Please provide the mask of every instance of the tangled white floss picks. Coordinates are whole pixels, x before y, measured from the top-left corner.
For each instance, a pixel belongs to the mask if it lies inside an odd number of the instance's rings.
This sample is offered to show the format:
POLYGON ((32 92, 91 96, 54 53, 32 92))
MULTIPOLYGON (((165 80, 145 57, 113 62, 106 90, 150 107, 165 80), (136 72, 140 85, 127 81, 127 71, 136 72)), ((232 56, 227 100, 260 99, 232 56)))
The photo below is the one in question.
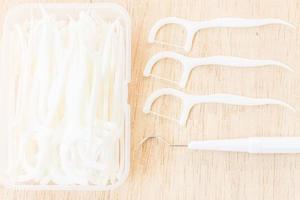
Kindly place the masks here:
POLYGON ((127 70, 124 63, 125 51, 125 30, 119 19, 108 20, 100 17, 91 9, 79 12, 78 17, 68 17, 68 19, 62 19, 42 9, 42 18, 34 18, 24 23, 16 24, 6 31, 4 40, 10 41, 1 47, 7 50, 7 62, 14 72, 12 82, 16 89, 11 96, 9 144, 10 142, 8 175, 13 183, 20 184, 28 183, 42 185, 59 185, 63 186, 84 185, 106 186, 117 181, 120 172, 119 153, 120 155, 119 142, 124 126, 125 109, 124 102, 128 100, 123 90, 127 81, 125 75, 127 70), (19 56, 20 60, 12 62, 15 57, 19 56))

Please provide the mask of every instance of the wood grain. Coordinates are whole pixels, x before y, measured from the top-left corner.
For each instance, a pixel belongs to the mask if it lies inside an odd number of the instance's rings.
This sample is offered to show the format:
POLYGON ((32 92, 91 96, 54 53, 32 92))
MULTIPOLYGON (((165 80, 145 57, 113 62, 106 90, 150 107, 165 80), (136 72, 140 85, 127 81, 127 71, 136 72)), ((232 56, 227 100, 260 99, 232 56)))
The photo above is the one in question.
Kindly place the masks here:
MULTIPOLYGON (((7 200, 113 200, 117 199, 124 200, 182 199, 229 200, 283 200, 300 200, 300 155, 252 155, 237 153, 192 152, 181 148, 171 148, 157 141, 153 140, 139 147, 139 142, 145 137, 153 135, 160 135, 172 143, 184 144, 191 140, 220 139, 253 136, 300 136, 300 114, 291 112, 283 108, 272 106, 244 107, 217 105, 199 105, 193 109, 186 127, 179 127, 176 123, 150 115, 142 114, 142 107, 147 96, 156 89, 167 87, 177 87, 167 83, 143 77, 142 73, 147 60, 155 53, 162 50, 173 50, 180 53, 184 53, 181 49, 159 45, 147 44, 147 38, 148 32, 155 21, 163 17, 174 16, 197 20, 202 20, 220 17, 273 18, 278 18, 286 20, 298 26, 300 22, 300 0, 294 0, 162 0, 116 0, 115 2, 127 8, 132 18, 133 31, 132 38, 132 82, 130 86, 130 102, 132 109, 132 154, 130 175, 125 183, 115 191, 109 192, 33 192, 0 190, 0 200, 7 200)), ((259 69, 237 69, 233 70, 225 67, 209 66, 194 70, 187 87, 184 91, 193 94, 208 94, 220 92, 225 92, 253 97, 264 97, 277 98, 290 103, 300 110, 300 38, 300 31, 299 27, 295 30, 282 26, 273 25, 264 27, 247 29, 212 29, 199 32, 195 39, 193 49, 190 53, 184 55, 195 56, 227 55, 254 58, 275 59, 288 64, 295 69, 295 74, 275 67, 267 67, 259 69)), ((180 102, 173 98, 161 98, 155 104, 152 110, 175 117, 179 115, 180 102)), ((168 60, 159 63, 152 72, 158 75, 178 80, 181 72, 180 65, 168 60)), ((170 26, 163 29, 158 35, 159 40, 182 44, 185 37, 183 29, 175 26, 170 26)), ((8 5, 16 1, 0 0, 1 16, 8 5)), ((46 2, 61 2, 52 0, 46 2)))

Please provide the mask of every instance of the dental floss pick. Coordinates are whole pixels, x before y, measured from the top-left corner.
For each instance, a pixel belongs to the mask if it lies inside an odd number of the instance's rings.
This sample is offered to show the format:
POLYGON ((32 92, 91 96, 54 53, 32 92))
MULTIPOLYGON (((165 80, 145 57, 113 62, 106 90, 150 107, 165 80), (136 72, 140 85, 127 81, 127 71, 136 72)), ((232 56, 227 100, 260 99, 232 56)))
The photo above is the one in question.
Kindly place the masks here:
POLYGON ((166 58, 175 60, 181 62, 183 71, 179 83, 177 83, 181 88, 185 88, 191 73, 196 67, 204 66, 209 65, 220 65, 228 67, 241 68, 254 68, 274 65, 293 72, 294 71, 292 68, 285 64, 275 60, 253 59, 248 59, 239 57, 227 56, 219 56, 203 57, 197 58, 189 57, 173 52, 168 51, 164 51, 156 54, 150 58, 146 65, 144 72, 145 77, 153 76, 155 78, 162 79, 170 82, 174 82, 174 81, 159 77, 151 74, 154 65, 161 60, 166 58))
POLYGON ((169 88, 164 88, 155 91, 148 97, 144 105, 143 111, 146 113, 150 113, 152 105, 159 97, 168 95, 176 97, 182 100, 182 105, 181 116, 178 122, 182 126, 186 124, 189 114, 193 106, 197 104, 210 103, 215 103, 235 105, 251 106, 264 105, 279 105, 287 108, 293 111, 296 110, 292 106, 282 101, 274 99, 264 98, 251 98, 242 96, 227 94, 222 94, 204 95, 200 96, 187 94, 175 89, 169 88))
POLYGON ((182 26, 186 31, 186 41, 183 49, 187 52, 191 50, 194 37, 197 32, 204 29, 225 27, 226 28, 243 28, 256 27, 274 24, 283 25, 293 28, 295 28, 295 26, 283 20, 279 19, 270 18, 262 19, 255 19, 233 18, 220 18, 204 21, 194 21, 176 17, 166 17, 168 18, 163 18, 157 21, 153 26, 150 31, 148 39, 148 43, 155 43, 155 38, 159 30, 164 26, 170 24, 176 24, 182 26))

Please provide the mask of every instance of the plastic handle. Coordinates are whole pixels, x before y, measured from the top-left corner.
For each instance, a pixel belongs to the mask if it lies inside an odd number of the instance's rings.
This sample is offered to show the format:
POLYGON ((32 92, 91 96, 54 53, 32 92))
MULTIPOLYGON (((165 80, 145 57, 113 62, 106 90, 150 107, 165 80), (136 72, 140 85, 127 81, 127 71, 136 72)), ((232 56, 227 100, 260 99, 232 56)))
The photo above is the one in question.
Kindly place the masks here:
POLYGON ((189 144, 187 148, 194 150, 204 150, 217 151, 238 152, 242 152, 267 154, 271 154, 275 153, 279 154, 290 153, 300 153, 300 137, 251 137, 253 138, 237 139, 220 140, 210 141, 194 141, 189 144))

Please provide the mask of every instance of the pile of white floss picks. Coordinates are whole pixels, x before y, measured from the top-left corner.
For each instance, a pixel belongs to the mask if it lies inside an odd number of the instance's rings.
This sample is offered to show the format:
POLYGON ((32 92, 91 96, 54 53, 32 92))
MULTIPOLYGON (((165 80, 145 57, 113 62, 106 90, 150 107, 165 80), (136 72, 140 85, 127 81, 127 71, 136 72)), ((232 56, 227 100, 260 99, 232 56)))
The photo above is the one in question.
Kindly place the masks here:
POLYGON ((2 47, 5 51, 6 60, 4 65, 10 66, 12 76, 9 85, 16 90, 10 92, 9 141, 8 174, 12 182, 21 183, 67 185, 106 185, 116 182, 120 175, 119 144, 120 136, 124 129, 124 100, 127 101, 127 95, 124 90, 125 72, 125 31, 119 20, 108 21, 99 17, 97 13, 92 11, 82 11, 77 18, 61 19, 44 11, 43 17, 15 25, 5 33, 2 47))

